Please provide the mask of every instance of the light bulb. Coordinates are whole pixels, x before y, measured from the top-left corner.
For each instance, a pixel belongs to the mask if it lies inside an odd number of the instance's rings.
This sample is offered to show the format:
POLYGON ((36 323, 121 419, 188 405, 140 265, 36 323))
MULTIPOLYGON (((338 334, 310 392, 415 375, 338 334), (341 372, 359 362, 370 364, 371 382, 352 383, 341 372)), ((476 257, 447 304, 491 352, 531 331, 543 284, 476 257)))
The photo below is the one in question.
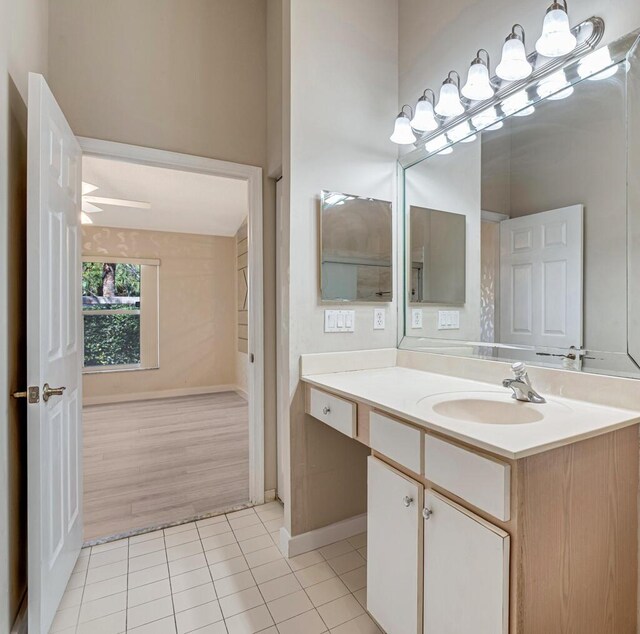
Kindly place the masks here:
POLYGON ((542 34, 536 43, 536 49, 541 55, 551 58, 563 56, 573 51, 577 43, 576 37, 571 32, 568 15, 566 8, 556 2, 554 2, 547 11, 543 24, 543 30, 542 34))
POLYGON ((471 64, 469 70, 467 80, 461 91, 463 96, 472 101, 481 101, 492 98, 494 94, 494 89, 490 82, 488 66, 477 56, 471 64))
POLYGON ((494 107, 492 107, 487 109, 472 117, 471 121, 476 129, 480 130, 495 123, 498 118, 498 115, 494 107))
POLYGON ((469 142, 475 139, 469 138, 469 137, 473 132, 468 121, 465 121, 455 126, 450 130, 447 133, 448 138, 453 142, 463 141, 464 142, 469 142))
POLYGON ((494 124, 485 128, 485 130, 490 131, 496 131, 500 129, 504 126, 504 122, 501 120, 494 124))
POLYGON ((497 76, 506 81, 515 81, 523 79, 529 76, 533 71, 532 65, 528 62, 524 42, 512 33, 506 40, 503 46, 501 62, 496 68, 496 72, 497 76))
POLYGON ((551 100, 558 100, 563 99, 569 96, 573 93, 573 87, 569 85, 564 71, 560 70, 547 77, 541 81, 536 90, 539 97, 551 100))
POLYGON ((423 95, 418 101, 416 105, 414 117, 411 121, 411 127, 416 130, 421 131, 432 131, 438 128, 438 121, 436 120, 432 103, 423 95))
POLYGON ((444 117, 450 117, 457 116, 464 113, 464 108, 460 100, 460 96, 458 88, 452 79, 448 78, 443 83, 440 90, 440 94, 438 102, 434 109, 436 113, 444 117))
POLYGON ((535 110, 534 106, 530 105, 530 101, 525 90, 523 90, 507 98, 502 104, 502 110, 506 115, 525 116, 532 114, 535 110))
POLYGON ((389 137, 391 141, 397 144, 405 145, 415 143, 416 137, 412 130, 409 118, 404 112, 400 112, 395 121, 393 134, 389 137))
POLYGON ((585 57, 580 63, 577 70, 579 76, 583 79, 587 78, 594 81, 605 79, 612 76, 617 72, 618 68, 617 64, 613 64, 608 48, 604 47, 585 57))
POLYGON ((425 149, 430 153, 438 152, 442 150, 449 142, 447 138, 444 134, 441 134, 436 137, 432 139, 425 144, 425 149))

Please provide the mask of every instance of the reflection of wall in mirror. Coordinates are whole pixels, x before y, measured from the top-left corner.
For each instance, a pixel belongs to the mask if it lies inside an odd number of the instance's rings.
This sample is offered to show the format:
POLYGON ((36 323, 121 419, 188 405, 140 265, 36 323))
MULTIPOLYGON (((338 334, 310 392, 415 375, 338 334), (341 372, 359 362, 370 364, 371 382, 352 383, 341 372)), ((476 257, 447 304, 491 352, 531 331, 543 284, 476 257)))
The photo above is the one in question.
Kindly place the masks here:
MULTIPOLYGON (((480 141, 458 145, 452 154, 433 156, 405 170, 405 207, 407 211, 414 206, 466 215, 466 235, 465 296, 464 305, 421 305, 423 316, 423 326, 420 330, 411 328, 411 310, 407 311, 406 335, 479 341, 480 336, 480 268, 481 162, 480 141), (460 329, 438 330, 438 311, 451 309, 460 311, 460 329)), ((417 272, 411 275, 417 278, 417 272)))

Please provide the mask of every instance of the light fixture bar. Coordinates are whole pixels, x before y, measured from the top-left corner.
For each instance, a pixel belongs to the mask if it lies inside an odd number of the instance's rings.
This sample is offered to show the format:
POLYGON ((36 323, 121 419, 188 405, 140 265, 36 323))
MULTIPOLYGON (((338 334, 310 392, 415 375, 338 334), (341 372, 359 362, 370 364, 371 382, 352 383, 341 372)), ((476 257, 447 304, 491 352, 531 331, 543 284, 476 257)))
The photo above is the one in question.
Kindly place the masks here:
POLYGON ((414 144, 417 149, 401 157, 401 165, 405 168, 425 158, 424 145, 437 136, 448 131, 485 110, 489 108, 499 106, 506 98, 523 90, 536 83, 541 79, 563 68, 569 64, 591 52, 598 46, 604 34, 604 22, 602 18, 593 16, 570 30, 576 36, 578 43, 575 49, 570 53, 564 56, 550 59, 547 63, 536 69, 536 62, 540 56, 535 50, 526 57, 534 69, 533 73, 525 79, 511 82, 505 82, 495 75, 491 79, 492 84, 501 86, 492 98, 473 105, 462 114, 444 122, 438 130, 421 135, 414 144))

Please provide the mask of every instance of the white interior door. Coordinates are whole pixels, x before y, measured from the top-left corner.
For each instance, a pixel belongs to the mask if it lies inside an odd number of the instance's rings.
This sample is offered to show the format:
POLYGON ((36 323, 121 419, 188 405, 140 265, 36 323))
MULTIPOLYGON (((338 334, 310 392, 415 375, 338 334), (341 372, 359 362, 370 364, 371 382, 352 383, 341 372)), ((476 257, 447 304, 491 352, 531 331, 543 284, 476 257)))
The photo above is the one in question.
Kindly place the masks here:
POLYGON ((559 348, 582 347, 583 340, 583 205, 576 205, 568 207, 529 215, 503 221, 501 225, 500 272, 500 343, 559 348))
POLYGON ((367 608, 387 634, 416 634, 421 628, 422 555, 421 544, 423 486, 374 457, 368 457, 367 556, 367 608))
POLYGON ((27 330, 28 384, 39 389, 39 400, 28 404, 28 544, 29 634, 47 634, 82 545, 81 390, 81 360, 82 348, 80 314, 80 236, 81 150, 66 120, 42 76, 32 73, 29 78, 27 255, 28 305, 27 330), (46 386, 65 389, 48 397, 46 386))
POLYGON ((483 520, 436 492, 430 490, 425 493, 425 507, 431 511, 430 517, 424 521, 424 634, 507 634, 509 630, 509 537, 507 533, 483 520))

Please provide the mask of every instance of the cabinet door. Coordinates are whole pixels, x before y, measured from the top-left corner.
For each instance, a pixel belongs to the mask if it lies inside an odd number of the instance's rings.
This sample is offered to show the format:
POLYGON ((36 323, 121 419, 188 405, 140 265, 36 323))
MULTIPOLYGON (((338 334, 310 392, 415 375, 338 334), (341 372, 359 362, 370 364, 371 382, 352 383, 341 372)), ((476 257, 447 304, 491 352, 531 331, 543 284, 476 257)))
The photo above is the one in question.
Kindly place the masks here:
POLYGON ((508 634, 509 568, 509 538, 508 534, 432 490, 425 493, 424 548, 424 634, 508 634))
POLYGON ((375 458, 368 457, 367 606, 368 610, 388 634, 413 634, 421 631, 422 553, 422 528, 423 486, 375 458))

